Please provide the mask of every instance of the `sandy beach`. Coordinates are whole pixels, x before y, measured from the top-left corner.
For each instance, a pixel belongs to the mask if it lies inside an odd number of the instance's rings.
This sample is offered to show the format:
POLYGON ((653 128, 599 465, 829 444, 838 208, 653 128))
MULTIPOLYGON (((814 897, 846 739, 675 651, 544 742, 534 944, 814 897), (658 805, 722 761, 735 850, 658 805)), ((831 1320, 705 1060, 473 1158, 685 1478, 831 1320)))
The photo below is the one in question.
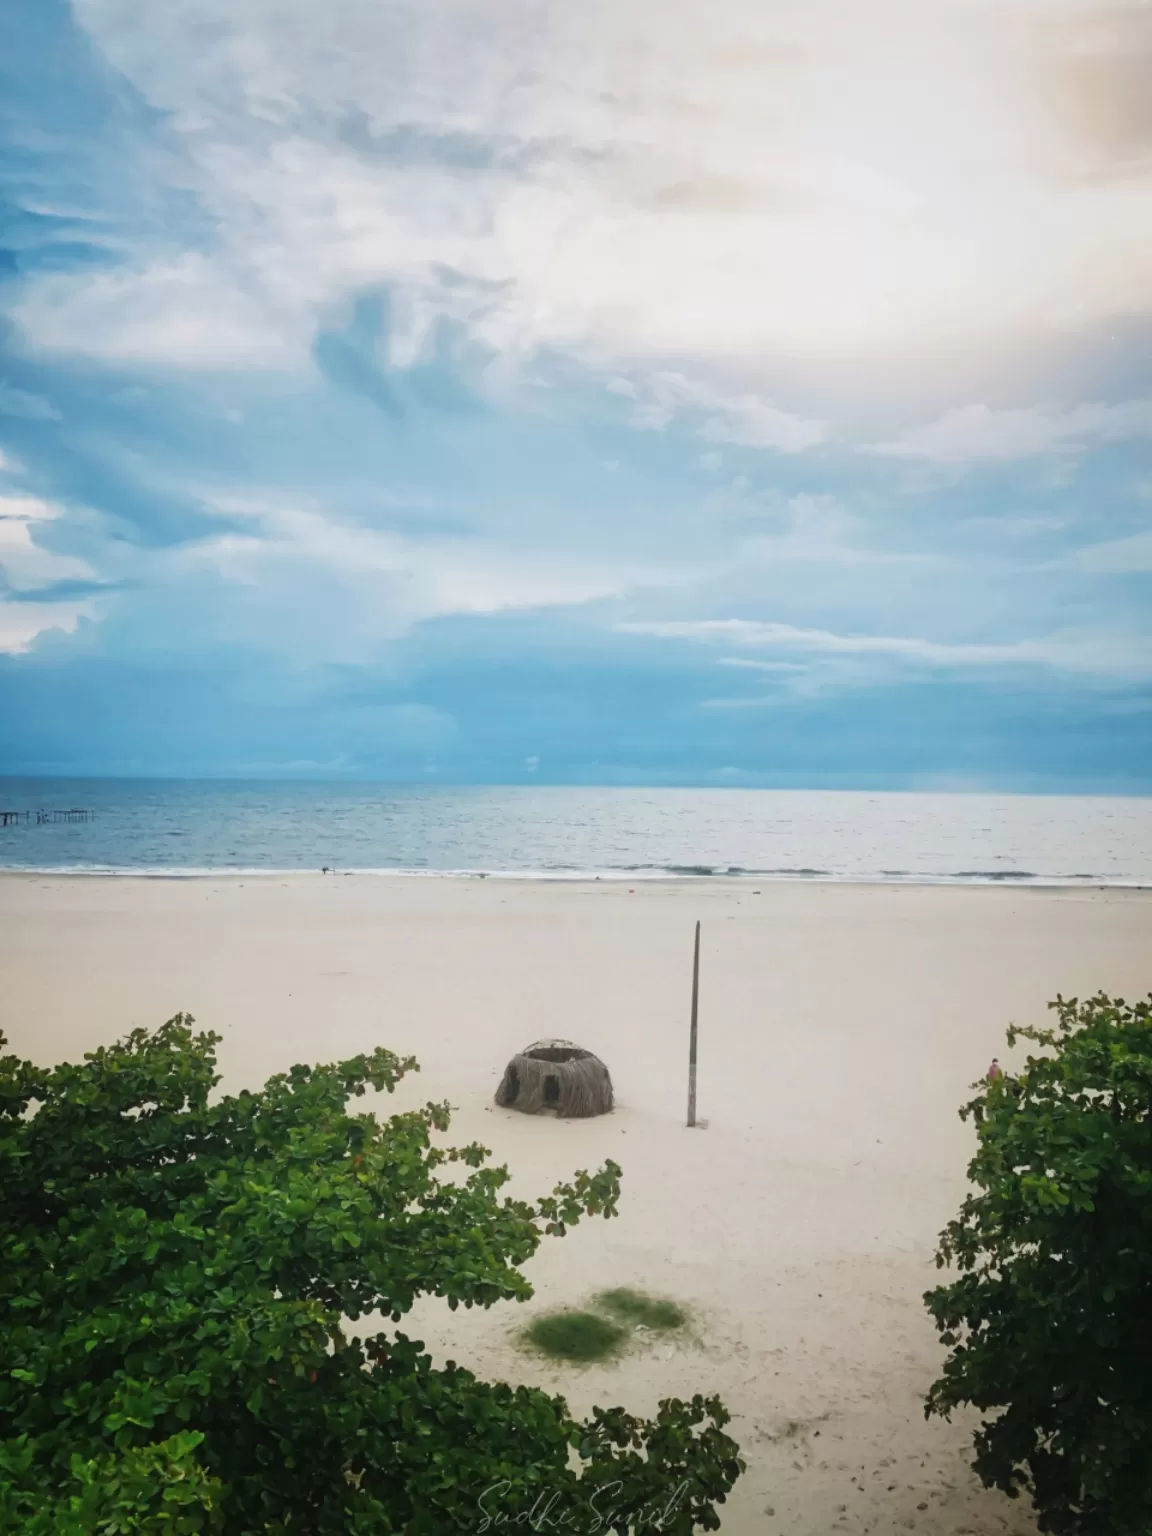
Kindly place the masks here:
POLYGON ((637 885, 350 877, 154 879, 0 876, 0 1024, 16 1052, 46 1062, 65 1059, 185 1009, 218 1034, 225 1087, 252 1086, 298 1060, 331 1060, 379 1044, 417 1055, 423 1068, 395 1100, 449 1099, 455 1140, 480 1139, 513 1169, 517 1193, 542 1193, 560 1177, 613 1156, 625 1169, 620 1219, 586 1224, 544 1248, 528 1270, 537 1294, 528 1307, 451 1315, 441 1304, 422 1307, 405 1329, 486 1376, 533 1382, 563 1392, 578 1410, 616 1402, 648 1412, 662 1396, 718 1392, 729 1405, 749 1469, 723 1514, 726 1536, 915 1530, 942 1535, 1034 1531, 1027 1510, 981 1488, 966 1466, 971 1423, 925 1422, 921 1399, 943 1356, 919 1297, 933 1281, 936 1234, 961 1201, 972 1134, 955 1113, 994 1053, 1008 1064, 1005 1024, 1041 1022, 1055 993, 1142 996, 1152 987, 1152 892, 677 882, 637 885), (690 1337, 638 1346, 615 1365, 561 1370, 521 1353, 514 1336, 530 1315, 613 1285, 634 1285, 685 1302, 693 1316, 690 1337), (536 1119, 493 1108, 492 1093, 510 1054, 549 1034, 575 1039, 608 1062, 617 1088, 617 1112, 588 1122, 536 1119), (684 1128, 692 929, 703 921, 699 1107, 708 1129, 684 1128))

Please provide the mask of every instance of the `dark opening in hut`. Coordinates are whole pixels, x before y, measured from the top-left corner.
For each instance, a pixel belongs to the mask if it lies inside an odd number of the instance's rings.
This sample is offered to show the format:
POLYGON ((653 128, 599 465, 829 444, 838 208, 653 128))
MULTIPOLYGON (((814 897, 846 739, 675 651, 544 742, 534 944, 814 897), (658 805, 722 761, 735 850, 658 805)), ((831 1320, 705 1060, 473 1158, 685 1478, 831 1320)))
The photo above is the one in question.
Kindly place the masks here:
POLYGON ((530 1114, 548 1112, 567 1118, 589 1117, 610 1112, 613 1107, 613 1088, 607 1068, 594 1054, 570 1042, 561 1040, 541 1040, 519 1052, 508 1065, 495 1096, 497 1105, 530 1114))

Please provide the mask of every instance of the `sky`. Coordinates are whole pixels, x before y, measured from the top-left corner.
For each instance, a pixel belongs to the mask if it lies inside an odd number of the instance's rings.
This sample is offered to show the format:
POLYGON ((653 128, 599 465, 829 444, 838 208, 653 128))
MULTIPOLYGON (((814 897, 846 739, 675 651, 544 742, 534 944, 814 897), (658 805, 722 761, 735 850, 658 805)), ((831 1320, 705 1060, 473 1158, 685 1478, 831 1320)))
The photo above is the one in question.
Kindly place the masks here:
POLYGON ((268 0, 6 0, 0 25, 0 773, 1133 792, 1152 793, 1152 4, 1086 0, 268 0))

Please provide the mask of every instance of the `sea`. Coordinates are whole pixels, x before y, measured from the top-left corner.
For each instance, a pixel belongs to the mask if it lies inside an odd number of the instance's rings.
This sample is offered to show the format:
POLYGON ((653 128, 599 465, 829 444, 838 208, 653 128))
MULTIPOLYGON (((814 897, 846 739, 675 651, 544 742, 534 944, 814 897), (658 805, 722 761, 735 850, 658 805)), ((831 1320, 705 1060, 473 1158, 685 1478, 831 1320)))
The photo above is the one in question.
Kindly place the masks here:
POLYGON ((1152 887, 1152 798, 724 789, 410 786, 389 784, 0 778, 0 811, 29 813, 0 826, 0 869, 188 878, 225 872, 255 875, 305 871, 423 876, 618 880, 740 878, 762 880, 1152 887), (59 819, 68 810, 86 811, 85 819, 59 819))

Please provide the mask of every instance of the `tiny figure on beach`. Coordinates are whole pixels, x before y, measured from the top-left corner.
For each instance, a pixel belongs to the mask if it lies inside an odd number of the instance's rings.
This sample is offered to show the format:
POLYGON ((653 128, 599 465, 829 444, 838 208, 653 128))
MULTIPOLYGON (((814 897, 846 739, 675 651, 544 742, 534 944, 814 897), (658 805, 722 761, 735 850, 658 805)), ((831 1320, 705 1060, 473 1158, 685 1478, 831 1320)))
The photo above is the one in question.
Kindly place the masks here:
POLYGON ((1000 1066, 997 1058, 994 1057, 986 1073, 986 1080, 990 1083, 995 1081, 1003 1077, 1003 1071, 1000 1066))

